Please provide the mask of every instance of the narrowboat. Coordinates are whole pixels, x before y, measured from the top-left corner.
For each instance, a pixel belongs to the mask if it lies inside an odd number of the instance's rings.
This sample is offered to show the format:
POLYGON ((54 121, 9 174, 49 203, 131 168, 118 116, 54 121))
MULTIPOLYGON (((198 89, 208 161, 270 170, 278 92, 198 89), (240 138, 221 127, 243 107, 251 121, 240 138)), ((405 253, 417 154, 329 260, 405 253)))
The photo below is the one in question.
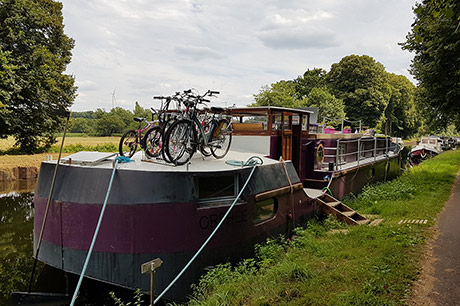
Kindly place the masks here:
MULTIPOLYGON (((141 265, 159 257, 163 263, 156 271, 154 282, 155 294, 165 289, 213 231, 232 203, 237 202, 219 230, 194 263, 163 297, 172 300, 184 300, 190 292, 190 285, 198 280, 206 267, 227 261, 238 260, 252 254, 253 245, 271 236, 290 233, 296 226, 311 217, 315 209, 315 200, 308 196, 307 190, 321 190, 327 186, 337 199, 359 190, 367 183, 380 179, 396 176, 400 170, 399 149, 386 136, 375 137, 357 133, 325 133, 311 130, 310 110, 273 107, 231 108, 233 134, 230 152, 223 158, 205 157, 197 152, 186 165, 176 166, 165 163, 159 158, 148 159, 142 151, 135 154, 131 162, 119 164, 115 173, 103 220, 85 276, 89 278, 127 288, 150 290, 150 276, 141 273, 141 265), (258 156, 264 163, 257 166, 240 197, 236 199, 254 166, 244 163, 253 156, 258 156)), ((114 166, 114 153, 81 152, 63 159, 58 169, 38 259, 48 265, 76 275, 80 274, 96 227, 114 166)), ((39 179, 33 201, 35 210, 34 237, 34 255, 36 249, 57 161, 44 161, 40 167, 39 179)))

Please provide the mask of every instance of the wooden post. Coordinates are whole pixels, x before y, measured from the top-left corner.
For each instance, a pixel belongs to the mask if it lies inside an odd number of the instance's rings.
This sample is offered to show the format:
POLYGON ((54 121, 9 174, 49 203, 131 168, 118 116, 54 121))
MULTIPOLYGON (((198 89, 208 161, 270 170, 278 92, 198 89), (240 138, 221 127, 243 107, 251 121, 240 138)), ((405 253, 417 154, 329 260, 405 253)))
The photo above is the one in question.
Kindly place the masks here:
POLYGON ((154 275, 156 268, 160 267, 163 262, 160 258, 158 258, 141 265, 141 274, 150 273, 151 277, 150 298, 150 305, 153 306, 154 300, 154 275))

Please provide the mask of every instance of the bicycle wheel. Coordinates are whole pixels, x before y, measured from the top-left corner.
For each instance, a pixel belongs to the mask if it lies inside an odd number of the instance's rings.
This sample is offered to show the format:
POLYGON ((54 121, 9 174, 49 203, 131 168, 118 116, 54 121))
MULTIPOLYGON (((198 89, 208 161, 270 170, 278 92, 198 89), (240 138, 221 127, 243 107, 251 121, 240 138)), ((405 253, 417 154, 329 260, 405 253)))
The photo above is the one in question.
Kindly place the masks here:
POLYGON ((221 119, 214 127, 211 134, 211 139, 210 146, 211 152, 214 157, 218 159, 223 158, 227 153, 230 147, 232 139, 232 133, 231 126, 229 121, 225 119, 221 119))
POLYGON ((154 126, 148 130, 142 140, 142 146, 144 149, 146 155, 152 158, 155 158, 159 156, 161 152, 162 148, 162 144, 161 129, 159 126, 154 126))
POLYGON ((205 146, 204 143, 204 142, 203 139, 200 143, 199 149, 202 155, 206 157, 208 157, 212 155, 212 154, 209 149, 209 146, 205 146))
POLYGON ((119 144, 119 152, 120 156, 128 157, 131 158, 135 153, 137 149, 138 142, 137 141, 137 132, 134 130, 130 130, 126 132, 125 132, 121 138, 119 144))
POLYGON ((205 146, 204 143, 204 138, 208 138, 209 140, 211 127, 210 122, 205 122, 203 123, 202 124, 202 128, 204 132, 205 133, 200 136, 200 140, 199 149, 203 156, 208 157, 212 155, 211 150, 210 152, 209 146, 205 146))
POLYGON ((191 158, 195 152, 197 147, 197 133, 193 126, 193 122, 186 120, 182 120, 174 122, 169 129, 165 137, 164 148, 166 154, 170 162, 178 165, 182 165, 188 162, 191 158))

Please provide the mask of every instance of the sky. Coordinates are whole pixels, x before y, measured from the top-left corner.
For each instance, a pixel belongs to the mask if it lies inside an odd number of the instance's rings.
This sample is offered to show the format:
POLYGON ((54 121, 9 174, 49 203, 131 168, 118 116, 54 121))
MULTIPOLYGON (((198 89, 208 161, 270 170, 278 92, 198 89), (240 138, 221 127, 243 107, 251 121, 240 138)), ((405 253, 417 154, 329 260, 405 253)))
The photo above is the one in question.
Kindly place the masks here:
POLYGON ((75 111, 95 110, 99 108, 109 111, 113 106, 133 110, 137 101, 143 108, 158 107, 160 102, 151 98, 156 95, 169 95, 192 87, 202 93, 209 89, 220 91, 219 97, 211 102, 216 106, 246 106, 254 101, 253 95, 259 93, 262 87, 281 80, 291 80, 304 73, 307 69, 322 68, 329 71, 332 64, 351 54, 368 55, 384 65, 388 72, 404 75, 413 81, 408 71, 413 55, 400 47, 398 43, 404 42, 414 20, 413 8, 416 0, 235 0, 215 0, 209 1, 181 0, 62 0, 65 32, 76 41, 71 62, 65 73, 75 76, 78 95, 71 109, 75 111))

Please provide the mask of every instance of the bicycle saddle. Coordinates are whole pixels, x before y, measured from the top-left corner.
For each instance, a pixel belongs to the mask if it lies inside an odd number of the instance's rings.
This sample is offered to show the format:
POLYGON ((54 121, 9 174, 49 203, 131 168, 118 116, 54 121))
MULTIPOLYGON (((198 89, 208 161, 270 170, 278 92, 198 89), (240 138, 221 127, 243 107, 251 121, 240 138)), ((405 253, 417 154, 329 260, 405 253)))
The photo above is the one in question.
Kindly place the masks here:
POLYGON ((221 107, 216 107, 212 106, 211 109, 212 112, 217 113, 221 113, 225 111, 225 109, 221 107))

